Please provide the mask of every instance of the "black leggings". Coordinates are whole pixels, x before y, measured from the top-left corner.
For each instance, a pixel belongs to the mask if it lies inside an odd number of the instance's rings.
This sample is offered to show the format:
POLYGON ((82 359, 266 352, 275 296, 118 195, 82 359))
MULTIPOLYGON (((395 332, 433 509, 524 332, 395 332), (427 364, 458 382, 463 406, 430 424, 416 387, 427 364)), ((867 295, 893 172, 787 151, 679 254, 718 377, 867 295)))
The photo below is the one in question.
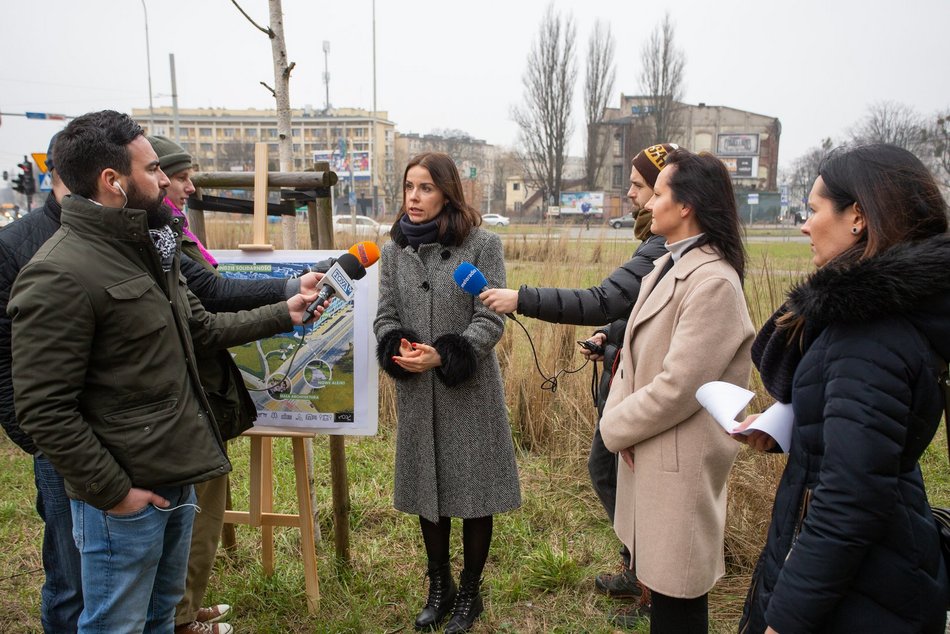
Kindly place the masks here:
MULTIPOLYGON (((480 576, 487 560, 492 536, 493 524, 493 516, 489 515, 484 517, 463 519, 463 536, 464 570, 474 576, 480 576)), ((448 563, 450 558, 449 547, 451 528, 451 517, 440 517, 438 524, 431 522, 420 516, 420 524, 430 567, 436 567, 448 563)))
POLYGON ((650 634, 708 634, 708 593, 693 599, 673 598, 652 590, 651 595, 652 604, 650 619, 650 634))

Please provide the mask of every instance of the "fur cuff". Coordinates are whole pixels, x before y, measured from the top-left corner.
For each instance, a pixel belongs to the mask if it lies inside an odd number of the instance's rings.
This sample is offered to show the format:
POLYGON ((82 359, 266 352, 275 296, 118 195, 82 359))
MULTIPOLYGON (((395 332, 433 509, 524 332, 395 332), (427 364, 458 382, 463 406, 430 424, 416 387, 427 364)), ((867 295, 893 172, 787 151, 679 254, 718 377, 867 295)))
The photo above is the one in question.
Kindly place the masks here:
POLYGON ((473 377, 477 367, 477 361, 474 349, 462 336, 454 334, 447 334, 438 338, 433 345, 441 357, 442 363, 441 367, 436 368, 436 374, 447 387, 455 387, 473 377))
POLYGON ((419 340, 418 335, 412 331, 406 330, 396 329, 383 336, 377 343, 377 357, 380 367, 395 379, 403 379, 411 377, 413 373, 407 371, 392 360, 392 357, 399 355, 400 342, 403 337, 412 343, 419 340))

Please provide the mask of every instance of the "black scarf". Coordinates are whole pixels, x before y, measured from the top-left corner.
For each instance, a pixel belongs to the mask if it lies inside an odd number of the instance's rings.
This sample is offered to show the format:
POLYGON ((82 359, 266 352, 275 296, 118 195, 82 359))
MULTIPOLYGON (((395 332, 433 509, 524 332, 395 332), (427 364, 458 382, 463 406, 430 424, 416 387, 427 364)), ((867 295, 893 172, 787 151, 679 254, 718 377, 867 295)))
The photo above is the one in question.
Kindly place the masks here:
POLYGON ((410 245, 416 250, 420 245, 434 243, 438 241, 438 226, 435 220, 419 224, 415 224, 410 221, 407 215, 403 215, 399 221, 399 227, 410 245))
POLYGON ((797 331, 790 327, 778 325, 779 320, 789 312, 786 302, 764 323, 752 345, 751 354, 753 362, 760 373, 763 384, 769 394, 778 401, 786 404, 791 403, 793 377, 799 363, 808 347, 820 333, 821 328, 814 326, 806 320, 799 336, 797 331))

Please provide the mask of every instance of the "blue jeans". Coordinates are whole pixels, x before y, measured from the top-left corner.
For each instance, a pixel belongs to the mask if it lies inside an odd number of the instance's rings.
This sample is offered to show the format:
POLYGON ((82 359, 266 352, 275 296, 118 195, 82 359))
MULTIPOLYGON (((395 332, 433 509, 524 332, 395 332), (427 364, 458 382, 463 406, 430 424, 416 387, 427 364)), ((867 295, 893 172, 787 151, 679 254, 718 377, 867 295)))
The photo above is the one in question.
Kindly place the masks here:
MULTIPOLYGON (((82 575, 85 606, 79 621, 79 632, 103 634, 117 632, 128 633, 139 632, 171 634, 174 628, 174 611, 184 592, 191 531, 195 512, 194 507, 187 506, 170 511, 161 511, 150 505, 134 513, 126 515, 111 515, 81 501, 71 500, 74 537, 82 559, 82 575)), ((153 491, 168 500, 171 508, 184 504, 195 504, 194 486, 188 485, 183 487, 159 487, 153 491)))
POLYGON ((72 518, 70 508, 70 501, 66 495, 63 479, 44 456, 37 454, 34 458, 34 473, 37 492, 36 510, 44 522, 42 557, 45 579, 41 594, 41 620, 44 631, 48 634, 71 634, 76 632, 80 614, 83 608, 80 556, 72 536, 72 518))

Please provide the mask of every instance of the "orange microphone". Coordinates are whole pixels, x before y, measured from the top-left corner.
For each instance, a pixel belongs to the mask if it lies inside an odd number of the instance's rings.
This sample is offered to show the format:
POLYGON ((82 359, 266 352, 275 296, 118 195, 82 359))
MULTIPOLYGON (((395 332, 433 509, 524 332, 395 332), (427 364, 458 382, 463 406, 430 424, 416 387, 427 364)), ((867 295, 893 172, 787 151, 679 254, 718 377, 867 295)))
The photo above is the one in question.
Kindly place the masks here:
POLYGON ((380 257, 380 250, 376 243, 371 241, 362 241, 355 244, 349 248, 348 252, 357 258, 364 267, 368 267, 377 262, 380 257))

